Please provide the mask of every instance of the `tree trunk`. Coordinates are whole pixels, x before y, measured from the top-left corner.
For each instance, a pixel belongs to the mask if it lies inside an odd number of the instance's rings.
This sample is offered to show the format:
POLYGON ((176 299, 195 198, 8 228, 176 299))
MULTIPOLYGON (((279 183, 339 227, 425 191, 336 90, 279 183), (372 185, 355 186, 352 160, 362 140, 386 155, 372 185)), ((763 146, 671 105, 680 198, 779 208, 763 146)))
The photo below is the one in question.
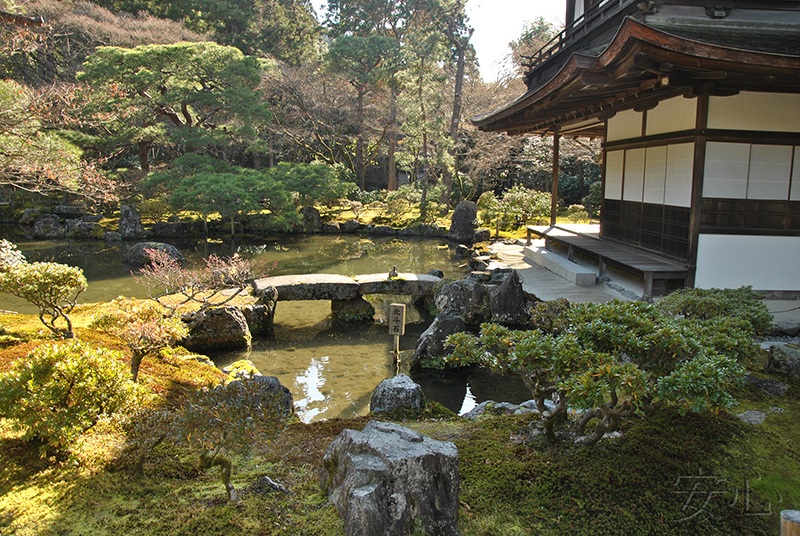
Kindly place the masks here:
POLYGON ((232 464, 226 457, 218 455, 207 456, 209 455, 202 453, 200 459, 199 468, 202 470, 211 468, 215 466, 219 466, 221 471, 220 476, 221 480, 225 487, 228 495, 229 502, 239 502, 238 494, 235 488, 231 482, 232 464))
POLYGON ((142 352, 137 351, 133 351, 131 359, 131 374, 133 383, 137 382, 139 369, 144 356, 142 352))
POLYGON ((390 120, 388 147, 388 191, 396 191, 398 187, 397 178, 395 156, 397 141, 396 119, 397 115, 397 102, 398 90, 395 83, 392 83, 391 92, 391 101, 389 122, 390 120))
POLYGON ((356 144, 356 160, 355 164, 358 183, 361 190, 365 190, 365 173, 364 150, 364 135, 363 131, 364 127, 364 107, 363 103, 364 99, 364 91, 359 88, 358 90, 357 103, 357 128, 358 130, 356 144))
MULTIPOLYGON (((456 149, 460 119, 466 49, 473 33, 475 29, 470 29, 469 33, 463 41, 458 39, 456 29, 454 17, 448 17, 448 26, 447 37, 456 49, 458 54, 454 93, 453 109, 451 119, 449 134, 452 142, 452 146, 449 150, 454 162, 453 173, 448 166, 444 166, 443 180, 445 187, 441 201, 448 211, 452 190, 452 179, 454 173, 458 173, 458 168, 456 164, 456 149)), ((460 3, 456 6, 460 10, 460 3)))
POLYGON ((149 156, 150 142, 146 141, 138 141, 138 153, 140 161, 140 166, 142 171, 145 175, 149 174, 150 167, 149 162, 149 156))

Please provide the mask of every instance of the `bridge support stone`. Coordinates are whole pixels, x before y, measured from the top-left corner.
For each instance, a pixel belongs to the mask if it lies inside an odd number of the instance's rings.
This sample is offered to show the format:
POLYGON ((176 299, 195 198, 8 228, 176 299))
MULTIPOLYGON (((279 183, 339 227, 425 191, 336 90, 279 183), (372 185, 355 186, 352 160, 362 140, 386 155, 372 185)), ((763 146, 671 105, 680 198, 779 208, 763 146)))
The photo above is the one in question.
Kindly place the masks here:
POLYGON ((337 320, 344 323, 351 323, 372 322, 375 311, 373 306, 361 296, 356 298, 347 300, 339 300, 335 299, 331 300, 331 310, 337 320))

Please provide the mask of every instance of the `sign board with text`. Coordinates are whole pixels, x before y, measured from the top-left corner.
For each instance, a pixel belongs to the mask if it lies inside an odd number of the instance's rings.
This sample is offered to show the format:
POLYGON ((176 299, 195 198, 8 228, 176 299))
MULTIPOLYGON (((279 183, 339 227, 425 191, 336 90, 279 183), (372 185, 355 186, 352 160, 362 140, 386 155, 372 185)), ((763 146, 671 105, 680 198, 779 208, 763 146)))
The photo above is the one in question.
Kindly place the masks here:
POLYGON ((389 307, 389 327, 391 335, 399 336, 404 335, 405 329, 405 324, 406 304, 400 304, 392 303, 389 307))

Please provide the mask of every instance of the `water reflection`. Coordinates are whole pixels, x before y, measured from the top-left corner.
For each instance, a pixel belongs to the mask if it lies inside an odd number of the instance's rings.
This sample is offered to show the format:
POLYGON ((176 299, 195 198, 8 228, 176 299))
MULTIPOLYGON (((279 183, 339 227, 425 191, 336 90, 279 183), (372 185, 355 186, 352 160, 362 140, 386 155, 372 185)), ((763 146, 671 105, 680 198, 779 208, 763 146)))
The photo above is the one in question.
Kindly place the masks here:
MULTIPOLYGON (((431 320, 411 306, 407 307, 407 332, 400 340, 400 362, 396 364, 393 353, 393 339, 386 324, 389 303, 400 301, 410 303, 407 296, 373 296, 369 298, 376 310, 375 323, 367 326, 343 327, 333 324, 329 301, 279 302, 276 313, 274 340, 255 341, 251 352, 212 356, 219 367, 242 358, 251 359, 262 374, 277 376, 292 392, 299 417, 305 422, 341 417, 346 418, 367 413, 372 392, 381 381, 392 377, 400 370, 407 371, 416 342, 431 320)), ((279 265, 272 275, 323 273, 350 275, 388 272, 394 265, 402 272, 426 273, 432 269, 442 270, 446 277, 459 278, 466 270, 461 260, 454 259, 447 243, 441 240, 404 240, 350 236, 273 237, 243 242, 182 241, 163 240, 179 248, 190 263, 198 263, 211 254, 227 256, 237 253, 247 256, 263 256, 279 265)), ((135 282, 120 257, 121 244, 109 245, 95 241, 29 241, 4 234, 16 243, 29 261, 53 261, 81 267, 89 282, 89 290, 81 296, 82 303, 110 300, 118 296, 146 297, 146 290, 135 282)), ((486 399, 519 403, 531 397, 520 381, 490 374, 478 369, 457 372, 415 371, 411 377, 421 385, 428 400, 436 401, 456 412, 463 413, 486 399)), ((0 293, 0 308, 29 314, 37 312, 24 301, 0 293)))

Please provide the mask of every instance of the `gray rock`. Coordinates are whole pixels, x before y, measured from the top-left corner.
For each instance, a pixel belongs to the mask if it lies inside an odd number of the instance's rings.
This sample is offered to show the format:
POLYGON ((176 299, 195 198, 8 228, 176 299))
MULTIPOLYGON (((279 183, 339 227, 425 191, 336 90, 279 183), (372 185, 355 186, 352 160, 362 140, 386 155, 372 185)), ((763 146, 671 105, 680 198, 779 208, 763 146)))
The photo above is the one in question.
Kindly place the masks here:
POLYGON ((372 322, 375 311, 374 307, 361 296, 355 298, 346 300, 331 300, 331 309, 335 318, 341 322, 346 323, 353 323, 372 322))
POLYGON ((254 391, 257 393, 255 397, 247 397, 248 403, 257 406, 277 406, 286 416, 294 414, 293 397, 289 389, 282 385, 277 377, 271 376, 253 375, 232 381, 225 385, 217 387, 235 392, 243 392, 246 390, 251 393, 254 391))
POLYGON ((451 225, 447 235, 449 240, 462 244, 471 244, 473 243, 476 226, 477 210, 477 206, 474 202, 468 201, 463 201, 458 204, 453 213, 451 221, 451 225))
POLYGON ((501 285, 490 291, 490 305, 492 317, 495 320, 505 324, 516 325, 526 323, 529 319, 526 309, 527 303, 527 299, 523 290, 521 282, 516 271, 511 271, 505 278, 501 285))
POLYGON ((444 273, 442 270, 436 269, 432 269, 429 271, 429 275, 436 277, 440 279, 444 278, 444 273))
POLYGON ((779 345, 772 347, 766 367, 767 372, 783 374, 790 374, 800 378, 800 349, 792 345, 779 345))
POLYGON ((490 261, 490 256, 478 256, 476 257, 472 257, 469 261, 469 266, 471 270, 476 271, 484 271, 488 269, 490 261))
POLYGON ((97 238, 103 236, 104 231, 102 226, 95 222, 88 222, 76 219, 70 219, 65 221, 65 235, 69 237, 88 239, 89 238, 97 238))
POLYGON ((59 205, 51 209, 51 213, 66 217, 79 218, 85 214, 85 207, 76 205, 59 205))
POLYGON ((28 226, 34 225, 35 221, 41 214, 41 209, 38 208, 34 209, 24 209, 23 213, 18 222, 19 225, 28 226))
POLYGON ((62 226, 58 216, 51 214, 44 214, 35 219, 33 233, 33 237, 41 239, 55 239, 65 237, 65 230, 62 226))
POLYGON ((360 431, 344 430, 326 450, 320 472, 321 488, 343 517, 346 536, 398 536, 412 533, 414 521, 421 522, 423 533, 444 536, 457 536, 457 519, 459 503, 458 451, 453 443, 434 440, 396 424, 371 421, 360 431))
POLYGON ((490 294, 489 289, 481 283, 473 280, 462 279, 450 283, 444 284, 435 298, 435 305, 438 311, 446 311, 460 315, 467 324, 479 324, 490 319, 491 315, 490 294))
POLYGON ((120 216, 118 226, 118 230, 124 239, 132 239, 144 237, 146 233, 144 228, 141 222, 141 218, 139 214, 133 207, 126 205, 122 205, 120 208, 120 216))
POLYGON ((352 219, 340 225, 340 231, 347 233, 353 233, 357 231, 362 226, 356 219, 352 219))
POLYGON ((449 335, 466 331, 467 325, 459 315, 446 311, 439 314, 427 329, 423 332, 418 340, 412 359, 412 364, 417 364, 420 359, 447 355, 452 353, 453 349, 447 346, 445 340, 449 335))
POLYGON ((471 248, 463 244, 458 244, 455 249, 455 256, 459 258, 467 258, 471 256, 472 252, 471 248))
POLYGON ((321 226, 321 233, 326 234, 337 234, 341 232, 340 226, 338 222, 333 222, 331 223, 323 223, 321 226))
POLYGON ((772 413, 784 413, 785 411, 785 409, 781 407, 773 406, 769 408, 769 412, 772 413))
POLYGON ((311 206, 301 208, 299 212, 301 213, 302 217, 301 227, 304 233, 318 233, 321 229, 322 224, 319 210, 311 206))
POLYGON ((271 336, 273 332, 273 325, 275 309, 275 302, 273 301, 270 303, 242 306, 240 309, 246 321, 252 337, 264 337, 271 336))
POLYGON ((387 274, 367 274, 356 276, 355 280, 359 285, 359 290, 360 294, 398 294, 417 296, 433 295, 435 286, 442 280, 436 276, 425 274, 404 273, 398 273, 389 278, 387 274))
POLYGON ((171 258, 175 259, 181 264, 185 263, 185 259, 178 249, 171 245, 160 242, 139 242, 121 252, 122 260, 126 263, 136 268, 142 268, 150 263, 150 257, 146 250, 157 250, 167 253, 171 258))
POLYGON ((745 383, 757 387, 769 395, 777 397, 781 397, 790 386, 777 380, 767 379, 760 379, 748 374, 745 378, 745 383))
POLYGON ((396 230, 394 227, 383 225, 378 225, 373 227, 369 230, 369 234, 375 236, 393 236, 396 234, 396 230))
POLYGON ((761 425, 766 419, 768 415, 764 412, 755 410, 748 410, 743 413, 736 416, 741 420, 747 423, 755 425, 761 425))
POLYGON ((201 353, 233 349, 250 348, 252 336, 242 311, 235 307, 221 307, 208 310, 198 317, 192 318, 189 322, 189 336, 181 342, 182 346, 192 351, 201 353))
POLYGON ((400 409, 409 409, 413 410, 422 409, 425 404, 425 398, 420 385, 416 384, 410 377, 405 374, 399 374, 393 378, 382 381, 373 391, 370 403, 370 412, 388 412, 400 409))
POLYGON ((800 324, 796 322, 787 321, 783 321, 776 324, 776 328, 789 337, 793 337, 797 336, 800 332, 800 324))
POLYGON ((94 223, 98 223, 103 220, 103 216, 99 214, 86 214, 81 217, 81 220, 85 222, 94 223))
POLYGON ((486 242, 491 241, 491 229, 481 228, 474 231, 473 239, 473 243, 486 242))

